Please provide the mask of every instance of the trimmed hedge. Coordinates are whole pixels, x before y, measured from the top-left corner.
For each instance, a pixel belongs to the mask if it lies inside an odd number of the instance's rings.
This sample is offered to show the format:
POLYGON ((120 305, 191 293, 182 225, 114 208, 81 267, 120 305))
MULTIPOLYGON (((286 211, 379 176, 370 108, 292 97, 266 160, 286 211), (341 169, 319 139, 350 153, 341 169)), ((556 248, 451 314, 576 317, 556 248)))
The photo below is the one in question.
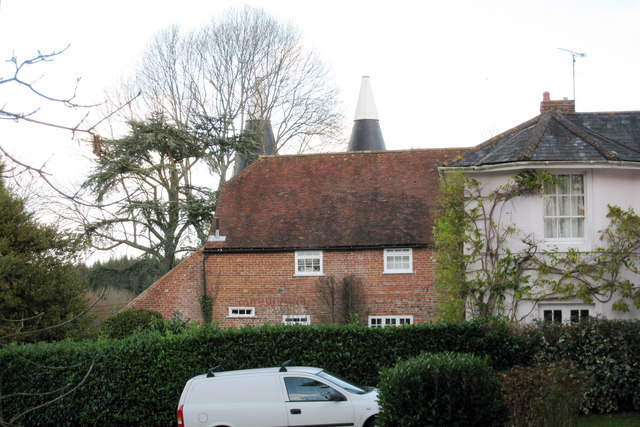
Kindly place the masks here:
POLYGON ((582 405, 582 412, 607 413, 628 410, 640 411, 640 321, 593 319, 569 325, 542 323, 536 326, 534 330, 536 334, 541 333, 544 338, 544 345, 538 357, 541 361, 550 361, 571 360, 593 380, 592 388, 586 395, 582 405))
MULTIPOLYGON (((78 385, 92 365, 88 378, 67 396, 44 408, 27 414, 17 422, 27 425, 174 425, 177 403, 184 384, 190 378, 220 363, 227 370, 281 365, 285 360, 293 359, 296 364, 322 367, 358 384, 377 385, 379 370, 395 365, 398 360, 413 357, 425 352, 461 352, 488 356, 489 363, 497 369, 530 364, 541 343, 537 335, 517 336, 504 322, 479 321, 468 323, 440 323, 398 328, 372 329, 355 325, 275 326, 223 330, 208 326, 186 330, 182 333, 164 336, 158 332, 149 332, 119 340, 107 340, 12 346, 0 351, 1 395, 19 392, 46 392, 71 384, 67 391, 78 385), (63 369, 44 369, 30 362, 45 366, 76 367, 63 369)), ((47 400, 50 396, 7 398, 3 400, 3 409, 6 420, 47 400)))
POLYGON ((500 374, 502 381, 505 402, 509 410, 509 427, 546 427, 576 425, 584 395, 591 383, 590 379, 571 362, 543 363, 534 367, 515 367, 500 374))
POLYGON ((381 370, 379 396, 381 409, 376 425, 393 427, 397 426, 410 427, 437 426, 503 426, 507 419, 507 409, 503 400, 500 380, 494 373, 486 358, 467 354, 455 353, 427 353, 414 358, 400 362, 393 367, 381 370))

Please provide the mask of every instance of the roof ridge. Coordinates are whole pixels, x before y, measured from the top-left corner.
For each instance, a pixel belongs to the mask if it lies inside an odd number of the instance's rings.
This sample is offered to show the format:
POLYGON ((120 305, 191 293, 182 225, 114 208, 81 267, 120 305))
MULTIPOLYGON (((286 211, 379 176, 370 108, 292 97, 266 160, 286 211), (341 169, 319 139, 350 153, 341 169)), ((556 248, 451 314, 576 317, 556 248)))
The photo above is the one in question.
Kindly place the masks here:
POLYGON ((537 123, 534 125, 533 136, 533 143, 527 147, 527 149, 518 157, 518 161, 522 161, 531 160, 541 140, 549 125, 552 114, 543 114, 539 116, 537 123))
POLYGON ((570 120, 562 114, 553 111, 553 118, 557 121, 571 132, 584 140, 608 160, 622 160, 615 151, 611 150, 597 139, 601 139, 615 145, 623 147, 625 149, 639 153, 640 152, 619 142, 586 127, 580 125, 570 120))

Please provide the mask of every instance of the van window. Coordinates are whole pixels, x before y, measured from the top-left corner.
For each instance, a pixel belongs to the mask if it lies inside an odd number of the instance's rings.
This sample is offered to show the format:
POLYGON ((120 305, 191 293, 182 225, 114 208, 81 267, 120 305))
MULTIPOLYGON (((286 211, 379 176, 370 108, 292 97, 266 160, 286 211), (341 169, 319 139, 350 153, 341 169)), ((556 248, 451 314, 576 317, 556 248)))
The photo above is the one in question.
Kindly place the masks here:
POLYGON ((309 378, 299 377, 285 377, 284 380, 288 395, 289 401, 326 401, 347 400, 340 392, 325 384, 309 378))

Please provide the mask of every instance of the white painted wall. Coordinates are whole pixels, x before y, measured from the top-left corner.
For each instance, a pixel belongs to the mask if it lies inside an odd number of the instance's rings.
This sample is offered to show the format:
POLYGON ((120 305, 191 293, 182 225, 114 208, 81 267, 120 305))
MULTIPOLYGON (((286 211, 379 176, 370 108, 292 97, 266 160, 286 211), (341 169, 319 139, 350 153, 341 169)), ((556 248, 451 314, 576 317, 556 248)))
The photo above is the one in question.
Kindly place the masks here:
MULTIPOLYGON (((534 196, 517 198, 505 205, 500 220, 504 225, 512 221, 525 234, 533 233, 543 248, 557 247, 561 252, 572 247, 584 252, 601 245, 598 232, 609 225, 607 204, 619 206, 624 209, 632 208, 640 215, 640 166, 579 164, 579 165, 544 166, 544 169, 553 174, 573 173, 585 173, 585 235, 583 239, 567 239, 545 240, 543 218, 544 209, 542 197, 534 196)), ((512 167, 488 169, 475 171, 463 171, 466 175, 479 181, 484 188, 486 194, 509 180, 514 173, 527 169, 532 169, 532 164, 527 167, 512 167)), ((539 306, 530 302, 520 302, 517 312, 517 318, 529 321, 542 316, 542 310, 554 305, 561 309, 580 308, 585 306, 581 300, 557 300, 545 302, 544 306, 539 306)), ((595 301, 591 306, 595 314, 609 318, 622 319, 640 319, 640 310, 634 308, 629 301, 630 312, 624 313, 612 310, 610 302, 595 301)), ((508 246, 515 250, 522 244, 515 238, 508 246)), ((634 277, 635 282, 640 284, 640 277, 634 277)))

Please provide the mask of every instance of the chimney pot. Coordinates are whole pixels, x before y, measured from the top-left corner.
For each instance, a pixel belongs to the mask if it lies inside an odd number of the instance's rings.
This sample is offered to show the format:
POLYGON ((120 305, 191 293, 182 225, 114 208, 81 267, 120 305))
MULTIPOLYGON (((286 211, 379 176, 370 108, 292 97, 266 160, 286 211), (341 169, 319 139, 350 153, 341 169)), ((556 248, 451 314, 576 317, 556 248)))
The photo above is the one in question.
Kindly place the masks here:
POLYGON ((544 91, 546 92, 543 92, 543 101, 549 101, 550 99, 550 93, 548 91, 544 91))

